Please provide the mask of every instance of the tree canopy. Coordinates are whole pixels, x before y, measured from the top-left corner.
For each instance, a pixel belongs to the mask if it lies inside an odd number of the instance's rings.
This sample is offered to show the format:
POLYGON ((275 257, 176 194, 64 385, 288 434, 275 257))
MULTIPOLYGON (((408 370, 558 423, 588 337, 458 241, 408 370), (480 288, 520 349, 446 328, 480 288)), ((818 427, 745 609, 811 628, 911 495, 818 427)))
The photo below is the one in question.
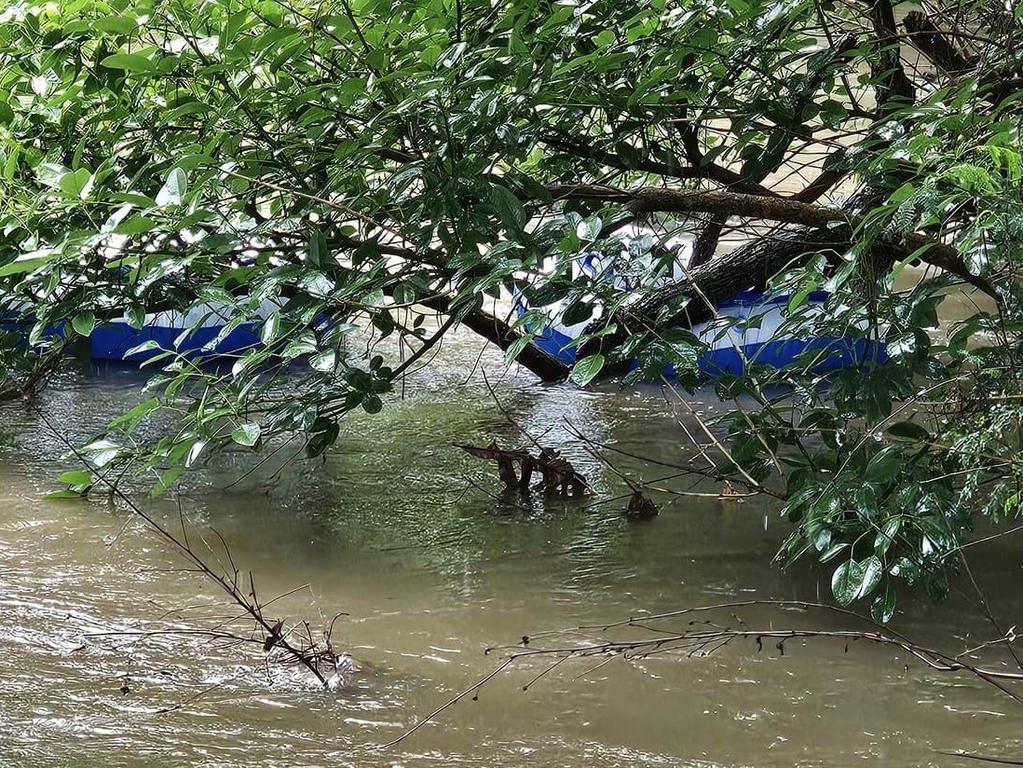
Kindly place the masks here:
POLYGON ((810 553, 833 566, 838 601, 870 600, 875 618, 891 619, 898 579, 944 595, 978 513, 1001 519, 1019 516, 1022 326, 1016 271, 1023 237, 1020 12, 994 0, 937 1, 895 9, 888 0, 647 0, 636 2, 424 0, 158 0, 154 2, 17 0, 0 10, 0 294, 10 326, 1 347, 11 393, 31 388, 72 353, 75 339, 115 316, 140 326, 150 312, 216 307, 227 312, 226 331, 256 321, 262 341, 223 368, 207 368, 169 350, 160 356, 139 403, 85 449, 100 472, 120 467, 154 473, 158 491, 219 445, 261 446, 280 434, 303 434, 310 456, 330 447, 348 410, 380 411, 393 387, 457 324, 481 334, 544 379, 570 373, 530 343, 551 301, 562 300, 573 322, 590 321, 572 376, 581 384, 640 362, 624 381, 658 377, 672 363, 683 386, 694 388, 699 341, 688 329, 741 288, 770 286, 786 292, 791 335, 854 335, 887 342, 888 362, 821 377, 810 360, 779 370, 756 367, 712 384, 736 408, 720 422, 729 432, 713 475, 777 496, 794 525, 784 558, 810 553), (587 248, 613 255, 641 288, 624 297, 570 266, 587 248), (976 313, 939 329, 938 305, 957 290, 976 300, 976 313), (680 235, 693 242, 686 279, 664 286, 680 235), (822 287, 830 293, 826 314, 800 312, 808 296, 822 287), (506 301, 516 291, 536 309, 512 323, 506 301), (155 439, 137 428, 160 411, 172 418, 155 439), (647 234, 622 237, 637 222, 647 234))

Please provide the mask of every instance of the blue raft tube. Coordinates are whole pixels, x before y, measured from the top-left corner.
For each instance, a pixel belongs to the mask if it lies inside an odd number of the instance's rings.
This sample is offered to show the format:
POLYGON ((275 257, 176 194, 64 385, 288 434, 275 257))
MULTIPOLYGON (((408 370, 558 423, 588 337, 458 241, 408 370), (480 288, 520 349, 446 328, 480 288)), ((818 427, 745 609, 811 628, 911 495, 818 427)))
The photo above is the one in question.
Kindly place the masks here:
MULTIPOLYGON (((209 360, 242 353, 260 343, 261 322, 246 322, 227 330, 232 318, 232 307, 202 304, 183 312, 168 311, 146 315, 140 328, 133 327, 125 317, 116 318, 96 326, 89 338, 89 355, 94 360, 142 364, 169 350, 200 360, 209 360)), ((260 308, 259 317, 264 318, 277 307, 272 304, 260 308)))
MULTIPOLYGON (((271 302, 265 302, 250 321, 238 324, 231 321, 235 311, 233 307, 210 304, 199 304, 185 311, 165 311, 145 315, 141 327, 133 327, 126 317, 118 317, 97 324, 88 338, 89 357, 93 360, 141 365, 168 351, 184 355, 194 360, 209 361, 241 354, 259 344, 263 320, 279 307, 271 302)), ((27 338, 33 325, 32 312, 11 310, 0 314, 0 330, 27 338)), ((65 337, 72 332, 62 324, 45 330, 44 337, 65 337)))
MULTIPOLYGON (((762 292, 747 290, 738 293, 717 305, 717 319, 694 325, 689 331, 708 347, 697 361, 700 374, 704 379, 727 375, 742 375, 748 366, 763 365, 779 369, 797 364, 810 363, 814 374, 884 364, 888 360, 885 342, 860 337, 828 335, 798 338, 786 326, 789 294, 782 292, 762 292)), ((533 343, 548 354, 571 366, 577 361, 576 341, 590 321, 569 325, 560 321, 562 306, 555 304, 543 308, 553 320, 536 332, 533 343)), ((576 261, 575 270, 600 279, 613 280, 618 290, 632 290, 636 287, 616 277, 600 253, 582 254, 576 261)), ((807 296, 798 311, 804 317, 823 314, 830 293, 816 290, 807 296)), ((515 310, 520 317, 531 309, 520 295, 515 297, 515 310)), ((683 276, 680 268, 674 278, 683 276)))

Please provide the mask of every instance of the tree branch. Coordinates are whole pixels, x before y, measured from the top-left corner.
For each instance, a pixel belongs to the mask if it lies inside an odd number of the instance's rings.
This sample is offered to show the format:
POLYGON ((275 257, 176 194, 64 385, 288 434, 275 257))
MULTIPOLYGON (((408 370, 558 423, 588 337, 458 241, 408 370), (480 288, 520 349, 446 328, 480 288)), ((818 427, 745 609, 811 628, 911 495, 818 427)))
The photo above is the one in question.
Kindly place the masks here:
POLYGON ((872 65, 873 75, 878 82, 877 89, 877 99, 879 106, 891 107, 897 106, 898 102, 911 103, 916 99, 915 87, 907 75, 902 64, 899 39, 895 23, 893 7, 890 0, 872 0, 870 14, 876 37, 874 45, 878 55, 879 65, 872 65))
MULTIPOLYGON (((790 198, 773 198, 720 191, 692 191, 652 187, 629 191, 601 185, 553 185, 547 188, 555 199, 584 199, 623 203, 637 217, 657 212, 684 214, 704 213, 727 217, 734 216, 802 225, 812 229, 834 230, 835 234, 829 236, 851 244, 852 232, 862 221, 862 217, 838 208, 814 205, 790 198)), ((910 252, 919 250, 918 259, 946 270, 978 288, 1000 303, 1001 296, 989 281, 970 272, 960 254, 952 247, 916 233, 908 233, 901 236, 902 243, 889 241, 884 244, 910 252)))
POLYGON ((976 61, 960 53, 952 44, 941 30, 922 12, 914 11, 907 14, 903 21, 911 44, 936 66, 950 76, 962 75, 976 66, 976 61))
POLYGON ((542 142, 566 154, 593 160, 622 171, 639 171, 675 179, 707 179, 715 181, 723 185, 748 194, 776 197, 776 193, 759 184, 745 180, 739 174, 712 163, 704 163, 698 159, 695 163, 690 156, 691 166, 681 166, 676 163, 667 163, 646 158, 641 158, 633 164, 627 163, 617 155, 572 139, 549 135, 541 138, 542 142))
POLYGON ((724 226, 727 220, 727 216, 720 214, 715 214, 702 226, 693 243, 693 251, 689 264, 690 268, 701 266, 710 261, 715 251, 724 226))

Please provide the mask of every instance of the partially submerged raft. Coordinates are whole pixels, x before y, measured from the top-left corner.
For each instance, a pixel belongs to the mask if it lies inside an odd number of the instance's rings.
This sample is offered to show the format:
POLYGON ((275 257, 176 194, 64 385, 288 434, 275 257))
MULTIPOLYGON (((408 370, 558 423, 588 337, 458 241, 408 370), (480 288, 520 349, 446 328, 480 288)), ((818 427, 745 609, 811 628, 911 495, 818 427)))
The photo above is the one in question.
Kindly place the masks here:
MULTIPOLYGON (((712 321, 699 323, 688 329, 706 348, 697 361, 700 375, 705 378, 743 374, 750 366, 763 365, 779 369, 791 366, 807 366, 816 373, 861 367, 868 364, 882 364, 888 360, 884 341, 849 335, 807 335, 799 330, 806 328, 807 323, 792 323, 788 309, 791 297, 789 293, 743 290, 715 306, 716 316, 712 321)), ((568 366, 574 365, 578 355, 576 342, 592 321, 569 323, 564 322, 565 302, 556 302, 542 308, 550 320, 541 327, 529 327, 534 334, 533 343, 568 366)), ((575 261, 574 272, 611 283, 618 292, 637 292, 640 287, 616 275, 600 253, 587 253, 575 261)), ((829 294, 825 291, 815 291, 801 298, 797 312, 803 320, 825 314, 829 294)), ((517 296, 515 306, 520 318, 532 309, 522 296, 517 296)), ((679 279, 683 276, 680 268, 673 279, 679 279)), ((666 374, 674 374, 670 367, 666 374)))

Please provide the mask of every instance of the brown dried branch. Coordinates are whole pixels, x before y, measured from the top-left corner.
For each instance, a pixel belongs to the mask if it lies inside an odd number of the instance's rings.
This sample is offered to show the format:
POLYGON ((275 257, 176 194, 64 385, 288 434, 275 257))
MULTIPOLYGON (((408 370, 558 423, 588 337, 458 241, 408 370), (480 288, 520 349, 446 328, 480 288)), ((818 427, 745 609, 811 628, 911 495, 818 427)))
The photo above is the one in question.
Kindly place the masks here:
POLYGON ((496 462, 499 476, 508 488, 529 489, 533 473, 538 471, 541 476, 540 482, 534 487, 548 493, 564 496, 582 496, 588 492, 589 487, 584 477, 576 471, 570 462, 553 449, 542 447, 535 455, 523 449, 514 450, 502 449, 497 444, 495 440, 487 446, 483 447, 461 444, 455 445, 474 457, 496 462), (518 464, 519 471, 515 471, 518 464))

